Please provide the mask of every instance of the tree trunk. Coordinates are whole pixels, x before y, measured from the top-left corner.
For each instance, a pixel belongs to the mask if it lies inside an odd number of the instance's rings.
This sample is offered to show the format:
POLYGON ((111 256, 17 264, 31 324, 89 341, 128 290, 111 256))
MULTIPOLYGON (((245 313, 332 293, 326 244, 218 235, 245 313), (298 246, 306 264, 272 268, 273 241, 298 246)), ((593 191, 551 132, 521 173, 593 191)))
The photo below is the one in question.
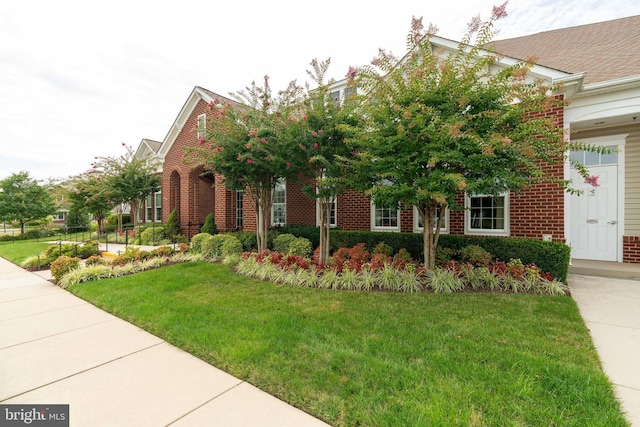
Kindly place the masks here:
POLYGON ((318 199, 320 206, 320 243, 319 258, 318 260, 320 264, 327 264, 329 259, 330 219, 330 215, 333 202, 330 198, 323 197, 318 199))
POLYGON ((442 205, 435 202, 433 202, 417 207, 423 223, 423 242, 424 264, 427 269, 433 269, 435 266, 436 253, 440 232, 444 219, 444 214, 446 209, 446 205, 442 205), (438 220, 434 231, 434 219, 437 215, 438 220))

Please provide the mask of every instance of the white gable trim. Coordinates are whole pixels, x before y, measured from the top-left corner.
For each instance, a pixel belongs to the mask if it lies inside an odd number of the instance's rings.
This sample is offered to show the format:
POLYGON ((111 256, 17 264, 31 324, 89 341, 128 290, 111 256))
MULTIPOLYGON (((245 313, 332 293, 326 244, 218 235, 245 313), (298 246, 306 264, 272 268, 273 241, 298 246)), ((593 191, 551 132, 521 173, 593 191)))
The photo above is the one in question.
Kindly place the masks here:
POLYGON ((158 157, 164 162, 165 157, 172 147, 179 134, 185 126, 187 120, 197 105, 200 100, 202 100, 208 103, 214 99, 199 87, 195 86, 179 113, 162 143, 158 152, 158 157))

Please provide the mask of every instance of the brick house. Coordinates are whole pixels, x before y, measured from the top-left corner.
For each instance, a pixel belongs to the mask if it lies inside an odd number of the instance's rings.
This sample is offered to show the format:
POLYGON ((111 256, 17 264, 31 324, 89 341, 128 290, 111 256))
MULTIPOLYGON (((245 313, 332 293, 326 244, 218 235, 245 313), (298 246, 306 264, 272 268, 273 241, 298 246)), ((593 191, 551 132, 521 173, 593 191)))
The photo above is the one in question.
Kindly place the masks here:
MULTIPOLYGON (((458 201, 466 210, 448 212, 442 232, 455 234, 522 237, 566 242, 571 245, 573 258, 629 262, 640 262, 640 44, 640 16, 550 31, 528 36, 494 42, 493 48, 504 57, 497 63, 506 65, 535 56, 536 64, 531 71, 531 76, 562 85, 557 94, 570 102, 568 106, 555 108, 544 113, 555 117, 571 139, 616 148, 617 152, 607 156, 580 152, 571 154, 589 166, 591 173, 599 177, 599 188, 575 179, 574 186, 585 190, 585 196, 570 196, 557 186, 549 183, 536 185, 518 195, 478 196, 459 195, 458 201)), ((243 193, 226 189, 218 176, 202 174, 202 170, 192 170, 182 162, 186 146, 198 144, 196 124, 206 119, 206 110, 209 100, 226 98, 200 87, 195 86, 164 140, 153 154, 162 165, 162 190, 160 201, 163 221, 176 208, 185 234, 189 236, 196 234, 208 213, 214 212, 219 231, 255 230, 255 213, 243 193)), ((421 232, 417 213, 412 209, 400 210, 375 206, 361 194, 352 191, 338 197, 332 220, 333 225, 347 230, 375 230, 393 232, 421 232)), ((300 183, 282 183, 275 191, 271 223, 317 225, 316 204, 302 193, 300 183)), ((548 172, 558 178, 571 179, 577 176, 567 163, 549 167, 548 172)), ((432 42, 435 51, 445 53, 458 47, 458 42, 434 36, 432 42)), ((337 100, 345 96, 346 81, 338 81, 332 87, 332 97, 337 100)), ((152 146, 143 150, 151 155, 152 146)))

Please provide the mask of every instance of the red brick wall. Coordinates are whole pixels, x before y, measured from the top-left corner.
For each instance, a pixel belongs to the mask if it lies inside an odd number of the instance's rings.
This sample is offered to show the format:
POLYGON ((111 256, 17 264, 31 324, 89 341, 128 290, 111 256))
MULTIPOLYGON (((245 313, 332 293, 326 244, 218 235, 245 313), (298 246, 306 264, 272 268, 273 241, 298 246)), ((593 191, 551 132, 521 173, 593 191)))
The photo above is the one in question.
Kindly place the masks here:
POLYGON ((302 192, 303 184, 291 181, 286 183, 286 225, 301 225, 316 226, 316 202, 302 192))
MULTIPOLYGON (((196 136, 194 132, 198 115, 206 112, 207 104, 201 100, 193 110, 166 157, 163 168, 162 186, 163 196, 163 222, 167 218, 172 209, 177 208, 180 214, 180 223, 201 224, 209 212, 215 212, 216 223, 220 231, 235 230, 235 192, 227 190, 217 176, 215 180, 215 190, 211 188, 211 182, 205 181, 188 166, 184 165, 183 159, 186 147, 197 144, 196 136)), ((552 234, 554 240, 564 241, 564 192, 559 186, 547 183, 535 185, 518 195, 512 194, 510 200, 510 226, 511 236, 520 237, 542 238, 542 234, 552 234)), ((371 207, 369 199, 354 191, 349 191, 337 198, 337 226, 347 230, 369 230, 371 226, 371 207)), ((291 182, 287 186, 287 224, 316 225, 316 210, 314 201, 302 193, 302 184, 291 182)), ((244 230, 255 230, 256 216, 252 198, 245 192, 244 203, 244 230)), ((451 211, 449 229, 452 234, 464 234, 464 211, 451 211)), ((402 232, 413 232, 413 208, 400 210, 400 227, 402 232)), ((563 107, 555 107, 543 112, 542 116, 555 116, 559 125, 563 124, 563 107)), ((563 178, 563 164, 548 166, 548 172, 557 178, 563 178)), ((462 193, 457 199, 460 206, 465 205, 462 193)))
POLYGON ((347 230, 370 230, 371 226, 371 218, 370 220, 371 208, 370 201, 363 195, 353 191, 348 191, 338 197, 337 202, 337 226, 342 229, 347 230))
POLYGON ((204 101, 200 100, 193 109, 164 159, 162 179, 163 208, 162 217, 164 222, 173 209, 177 209, 179 214, 179 220, 183 228, 182 232, 189 237, 197 233, 209 213, 214 213, 219 231, 226 231, 231 230, 228 216, 230 200, 229 193, 223 185, 216 182, 209 176, 201 176, 202 169, 196 170, 184 163, 184 157, 187 147, 194 146, 198 143, 195 131, 197 117, 207 112, 207 105, 204 101))
POLYGON ((623 262, 628 263, 640 263, 640 236, 623 236, 623 262))

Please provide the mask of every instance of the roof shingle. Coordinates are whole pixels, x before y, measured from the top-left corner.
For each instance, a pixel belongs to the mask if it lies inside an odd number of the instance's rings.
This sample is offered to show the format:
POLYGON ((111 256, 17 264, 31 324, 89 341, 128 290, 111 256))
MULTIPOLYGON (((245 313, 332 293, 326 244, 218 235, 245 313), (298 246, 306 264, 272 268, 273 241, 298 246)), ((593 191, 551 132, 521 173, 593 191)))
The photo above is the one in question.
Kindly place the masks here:
POLYGON ((640 75, 640 15, 614 20, 543 32, 527 36, 494 41, 492 45, 497 53, 523 60, 535 56, 537 64, 570 73, 586 73, 584 84, 608 81, 626 77, 640 75))

